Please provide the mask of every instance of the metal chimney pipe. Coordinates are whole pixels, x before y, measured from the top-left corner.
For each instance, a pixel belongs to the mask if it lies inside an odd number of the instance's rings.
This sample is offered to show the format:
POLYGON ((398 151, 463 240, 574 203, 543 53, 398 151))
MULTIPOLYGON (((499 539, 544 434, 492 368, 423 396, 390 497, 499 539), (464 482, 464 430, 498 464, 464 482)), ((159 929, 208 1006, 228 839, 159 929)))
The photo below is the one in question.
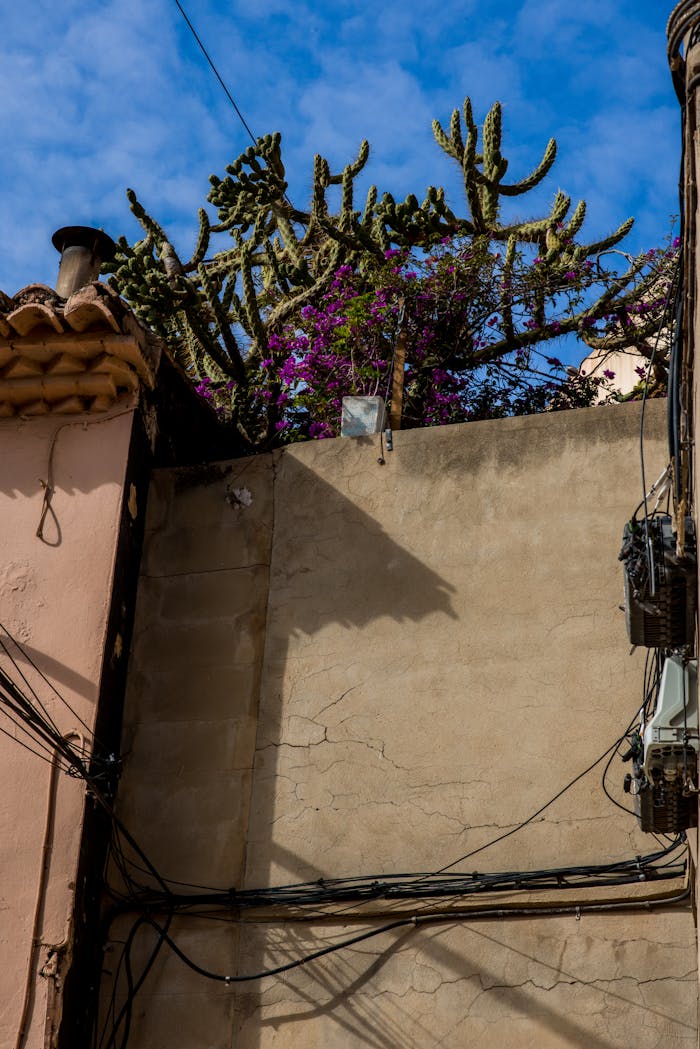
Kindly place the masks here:
POLYGON ((101 230, 83 226, 68 226, 57 230, 52 237, 52 244, 61 254, 58 276, 55 290, 60 297, 67 298, 80 288, 98 278, 101 264, 114 256, 116 246, 113 240, 101 230))

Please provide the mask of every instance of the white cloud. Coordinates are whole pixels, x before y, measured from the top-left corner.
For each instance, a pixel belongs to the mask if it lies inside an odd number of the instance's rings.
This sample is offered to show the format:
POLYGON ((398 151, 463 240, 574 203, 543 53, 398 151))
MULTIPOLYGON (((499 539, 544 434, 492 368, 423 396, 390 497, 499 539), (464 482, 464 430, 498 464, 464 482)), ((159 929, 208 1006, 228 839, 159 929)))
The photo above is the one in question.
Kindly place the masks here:
MULTIPOLYGON (((373 150, 367 179, 401 197, 411 189, 420 196, 428 183, 444 184, 456 206, 462 208, 460 177, 433 142, 429 123, 436 116, 444 123, 469 93, 481 119, 496 97, 504 103, 504 147, 515 180, 535 165, 550 134, 559 138, 561 158, 546 185, 526 206, 532 213, 551 199, 557 183, 590 201, 591 222, 605 229, 636 210, 645 236, 653 241, 673 206, 677 144, 677 111, 664 65, 663 30, 653 6, 603 0, 574 5, 568 0, 449 0, 439 5, 388 0, 379 7, 357 0, 248 3, 243 0, 199 0, 186 6, 220 71, 256 134, 281 129, 292 196, 305 203, 310 190, 313 153, 324 152, 338 168, 352 158, 362 137, 369 137, 373 150)), ((123 190, 130 184, 186 255, 196 232, 196 210, 207 194, 209 172, 221 173, 249 141, 171 0, 62 0, 35 0, 3 11, 3 61, 0 67, 2 156, 0 287, 11 293, 30 280, 54 281, 58 262, 49 240, 55 227, 84 221, 136 238, 141 233, 129 214, 123 190)))

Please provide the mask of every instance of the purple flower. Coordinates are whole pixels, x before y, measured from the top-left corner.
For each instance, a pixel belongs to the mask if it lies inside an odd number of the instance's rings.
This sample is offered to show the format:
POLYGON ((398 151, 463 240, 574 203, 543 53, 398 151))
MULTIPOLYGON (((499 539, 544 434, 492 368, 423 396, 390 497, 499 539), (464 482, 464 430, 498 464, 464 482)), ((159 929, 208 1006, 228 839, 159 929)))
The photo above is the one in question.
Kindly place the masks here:
POLYGON ((333 432, 328 424, 324 422, 312 422, 309 427, 309 437, 316 439, 321 439, 333 436, 333 432))
POLYGON ((672 243, 672 247, 675 249, 679 248, 681 243, 680 237, 676 236, 678 237, 675 237, 672 243))
POLYGON ((615 378, 615 372, 614 372, 609 369, 605 369, 603 372, 604 377, 608 379, 609 380, 611 380, 615 378))

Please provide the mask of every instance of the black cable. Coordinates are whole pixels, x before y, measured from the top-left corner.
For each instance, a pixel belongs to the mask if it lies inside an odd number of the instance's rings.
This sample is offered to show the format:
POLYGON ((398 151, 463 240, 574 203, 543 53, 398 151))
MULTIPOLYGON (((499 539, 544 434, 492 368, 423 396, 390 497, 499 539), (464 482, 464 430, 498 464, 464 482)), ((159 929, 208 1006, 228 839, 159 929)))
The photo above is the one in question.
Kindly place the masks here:
MULTIPOLYGON (((108 1011, 112 1016, 112 1034, 109 1038, 113 1041, 118 1029, 118 1022, 115 1012, 118 983, 122 967, 125 963, 127 953, 129 950, 139 928, 146 921, 140 914, 133 923, 126 940, 123 945, 119 960, 113 976, 112 991, 108 1005, 108 1011)), ((93 1043, 98 1049, 102 1049, 107 1032, 109 1018, 105 1021, 99 1041, 96 1041, 98 1020, 96 1019, 93 1028, 95 1036, 93 1043)), ((118 1017, 121 1019, 122 1011, 118 1017)))
POLYGON ((638 813, 617 801, 611 794, 608 789, 606 782, 606 777, 612 762, 619 753, 619 743, 618 746, 611 754, 606 764, 601 776, 601 785, 604 792, 609 801, 619 809, 628 814, 636 817, 638 813))
MULTIPOLYGON (((615 860, 604 864, 575 865, 540 870, 450 874, 430 880, 431 875, 419 874, 327 879, 271 888, 191 894, 172 894, 166 897, 153 893, 133 899, 124 900, 114 908, 114 916, 137 906, 140 910, 167 909, 169 913, 201 913, 203 909, 224 908, 231 911, 278 906, 297 908, 319 907, 341 902, 365 903, 371 901, 465 896, 477 893, 600 885, 620 885, 639 880, 641 871, 647 880, 676 876, 668 871, 668 864, 658 868, 659 861, 670 856, 684 845, 685 839, 681 835, 660 846, 660 850, 630 859, 615 860)), ((685 869, 685 861, 678 858, 671 861, 681 874, 685 869)))
MULTIPOLYGON (((134 999, 143 985, 158 956, 165 941, 160 935, 136 982, 134 982, 131 967, 131 952, 137 933, 144 924, 152 924, 147 915, 140 915, 133 924, 123 947, 115 975, 108 1010, 112 1012, 111 1034, 106 1042, 105 1041, 109 1019, 105 1021, 99 1041, 93 1043, 100 1049, 108 1049, 115 1044, 120 1026, 124 1023, 124 1030, 121 1041, 121 1049, 125 1049, 130 1031, 134 999), (125 1001, 116 1016, 114 1014, 119 974, 123 965, 126 977, 127 991, 125 1001)), ((169 914, 165 926, 166 935, 172 919, 169 914)), ((93 1029, 96 1037, 97 1018, 93 1029)))
POLYGON ((601 762, 610 752, 615 750, 624 738, 637 717, 636 712, 624 733, 591 764, 568 783, 548 801, 519 824, 481 846, 465 854, 432 873, 440 874, 448 870, 452 867, 470 858, 513 835, 528 825, 601 762))
MULTIPOLYGON (((35 662, 23 646, 19 643, 2 622, 0 622, 0 630, 12 643, 34 670, 46 684, 60 701, 76 719, 91 737, 95 739, 93 732, 87 724, 74 709, 35 662)), ((16 661, 10 654, 3 643, 2 647, 8 655, 13 664, 21 674, 21 671, 16 661)), ((33 695, 37 695, 32 688, 33 695)))
MULTIPOLYGON (((205 902, 222 903, 222 893, 216 893, 211 897, 187 897, 175 894, 113 810, 111 805, 81 759, 66 740, 54 731, 4 672, 0 669, 0 683, 15 702, 13 712, 29 726, 40 741, 54 746, 70 765, 72 770, 85 780, 95 800, 107 813, 113 827, 112 854, 116 866, 124 880, 128 901, 143 903, 145 899, 167 901, 171 907, 174 903, 202 906, 205 902), (122 837, 145 865, 144 871, 154 878, 161 891, 157 896, 145 886, 137 886, 128 872, 128 861, 121 843, 122 837)), ((473 885, 464 883, 464 876, 457 873, 449 874, 447 884, 436 884, 437 877, 468 857, 509 836, 529 823, 611 752, 618 748, 624 733, 601 756, 526 820, 497 838, 435 872, 418 876, 389 876, 376 879, 342 879, 315 885, 311 894, 306 886, 301 895, 298 887, 261 890, 251 893, 226 893, 226 900, 241 905, 245 900, 249 906, 277 904, 283 901, 299 904, 328 902, 329 898, 386 898, 472 891, 473 885), (357 884, 363 884, 367 887, 361 894, 357 884)), ((503 888, 504 882, 531 883, 533 879, 551 878, 552 872, 540 871, 480 876, 478 890, 503 888)), ((565 873, 570 876, 591 875, 612 869, 609 865, 593 869, 569 868, 565 873)), ((624 862, 614 864, 616 870, 625 870, 624 862)))
POLYGON ((339 943, 334 943, 295 960, 270 969, 251 974, 233 976, 215 973, 193 962, 161 928, 153 917, 149 916, 149 920, 155 929, 161 931, 164 940, 173 951, 187 966, 200 975, 224 984, 247 982, 267 977, 278 975, 307 964, 324 956, 349 947, 394 929, 418 923, 416 918, 403 918, 384 924, 378 928, 359 934, 339 943))
MULTIPOLYGON (((34 742, 41 746, 47 744, 65 759, 69 767, 66 771, 77 775, 85 781, 93 798, 103 809, 133 850, 141 859, 166 896, 169 895, 169 889, 157 870, 131 834, 114 812, 111 802, 104 794, 99 783, 87 768, 81 757, 63 736, 45 711, 43 705, 37 697, 42 713, 36 710, 32 703, 5 671, 0 668, 0 705, 10 709, 16 718, 20 719, 33 734, 34 742)), ((0 648, 4 644, 0 640, 0 648)))
POLYGON ((81 773, 82 763, 80 758, 62 734, 37 711, 16 686, 12 680, 0 668, 0 704, 9 720, 27 734, 35 744, 53 756, 54 749, 58 751, 66 761, 68 767, 63 770, 81 773))
MULTIPOLYGON (((117 980, 123 964, 127 987, 126 1000, 116 1015, 112 1004, 112 1032, 105 1044, 106 1027, 100 1039, 101 1049, 115 1049, 120 1027, 122 1031, 121 1049, 125 1047, 130 1027, 133 1002, 165 941, 185 961, 204 975, 213 975, 191 962, 167 933, 175 910, 215 905, 228 907, 278 905, 305 906, 351 899, 393 899, 448 895, 452 898, 477 892, 541 888, 555 882, 559 887, 571 889, 575 884, 598 885, 626 884, 641 877, 650 880, 674 877, 686 867, 671 859, 662 869, 654 866, 680 846, 678 839, 661 852, 606 864, 537 871, 463 875, 455 872, 437 881, 458 860, 439 871, 417 877, 390 875, 382 878, 334 879, 293 886, 238 893, 231 891, 205 896, 184 896, 173 892, 113 810, 94 778, 68 742, 56 734, 52 722, 39 712, 4 671, 0 670, 0 681, 13 713, 42 741, 54 743, 74 771, 84 779, 96 802, 104 808, 112 823, 112 857, 123 878, 128 894, 124 903, 139 906, 140 913, 126 942, 117 970, 117 980), (149 923, 160 935, 147 963, 135 981, 131 966, 131 951, 138 929, 149 923), (129 864, 121 843, 122 837, 145 865, 145 871, 154 877, 161 890, 160 894, 136 885, 128 873, 129 864), (150 908, 159 905, 168 907, 168 917, 165 927, 153 918, 150 908)), ((401 919, 262 973, 238 977, 220 977, 226 982, 239 982, 281 973, 394 928, 412 923, 414 919, 401 919)), ((462 858, 479 852, 529 823, 620 744, 617 739, 604 753, 523 823, 462 858)))
MULTIPOLYGON (((47 756, 49 752, 47 747, 45 753, 35 750, 20 739, 19 739, 10 732, 0 726, 0 733, 6 736, 14 742, 17 743, 32 754, 38 757, 50 765, 52 764, 51 758, 47 756)), ((67 770, 61 766, 63 772, 67 770)))
POLYGON ((257 141, 232 95, 218 71, 206 48, 181 4, 178 0, 174 0, 175 3, 209 65, 221 86, 253 143, 255 146, 257 141))
MULTIPOLYGON (((26 676, 9 651, 4 641, 0 637, 0 651, 4 652, 19 675, 33 698, 38 705, 44 717, 54 731, 59 732, 58 727, 26 677, 26 676)), ((20 691, 13 681, 12 684, 20 691)), ((11 680, 8 675, 7 680, 11 680)))
POLYGON ((647 910, 654 906, 672 906, 689 898, 691 892, 689 887, 680 893, 664 900, 630 900, 607 903, 581 904, 535 908, 508 907, 492 909, 458 911, 436 914, 421 914, 395 920, 379 927, 324 947, 285 964, 255 973, 235 976, 213 972, 197 964, 185 954, 152 916, 147 918, 171 949, 191 970, 208 979, 226 984, 231 984, 252 981, 281 974, 300 967, 318 959, 398 928, 431 924, 441 924, 483 919, 499 920, 510 917, 524 917, 530 919, 541 916, 562 916, 636 909, 647 910))

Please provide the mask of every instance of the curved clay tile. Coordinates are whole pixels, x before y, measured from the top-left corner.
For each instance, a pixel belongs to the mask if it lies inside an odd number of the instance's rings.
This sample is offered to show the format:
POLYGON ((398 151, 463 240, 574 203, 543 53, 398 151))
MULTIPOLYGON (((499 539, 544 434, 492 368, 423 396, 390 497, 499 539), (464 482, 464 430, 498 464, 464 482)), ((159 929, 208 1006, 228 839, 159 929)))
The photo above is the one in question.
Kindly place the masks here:
POLYGON ((64 319, 74 331, 83 332, 92 326, 107 327, 116 334, 121 334, 121 326, 117 317, 115 317, 113 300, 101 294, 94 285, 87 285, 69 297, 65 305, 63 312, 64 319))
POLYGON ((39 283, 35 283, 26 286, 19 290, 12 299, 12 303, 15 307, 31 303, 36 303, 58 307, 63 301, 58 295, 55 290, 45 284, 39 283))
POLYGON ((58 316, 51 306, 35 302, 29 302, 20 306, 7 316, 7 323, 20 335, 26 335, 36 328, 42 326, 48 326, 58 333, 62 333, 64 329, 58 316))

